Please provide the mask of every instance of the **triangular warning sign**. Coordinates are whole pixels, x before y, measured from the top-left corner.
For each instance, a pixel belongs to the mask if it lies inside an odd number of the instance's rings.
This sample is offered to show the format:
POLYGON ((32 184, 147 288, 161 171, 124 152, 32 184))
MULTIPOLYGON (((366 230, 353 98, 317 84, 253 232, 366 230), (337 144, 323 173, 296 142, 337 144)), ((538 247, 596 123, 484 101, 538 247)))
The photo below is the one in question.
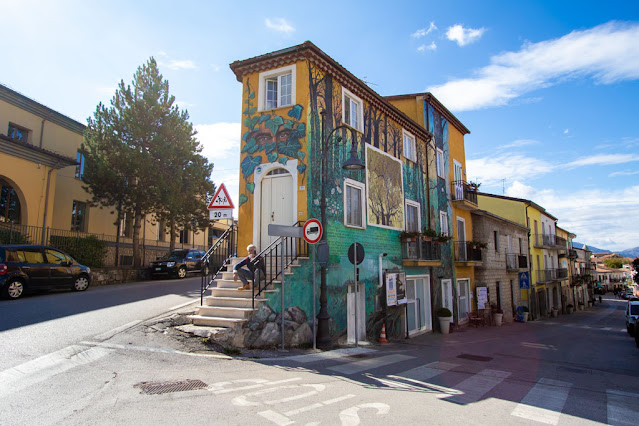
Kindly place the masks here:
POLYGON ((233 209, 234 206, 224 184, 222 183, 216 192, 215 195, 212 199, 207 208, 211 210, 218 209, 233 209))

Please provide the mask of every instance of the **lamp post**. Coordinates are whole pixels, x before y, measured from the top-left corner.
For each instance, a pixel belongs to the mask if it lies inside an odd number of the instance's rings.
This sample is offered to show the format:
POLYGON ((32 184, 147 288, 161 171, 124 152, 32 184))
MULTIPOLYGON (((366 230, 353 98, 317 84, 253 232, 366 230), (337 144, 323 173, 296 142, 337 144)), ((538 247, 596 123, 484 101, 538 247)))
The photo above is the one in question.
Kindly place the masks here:
MULTIPOLYGON (((321 110, 321 151, 322 155, 321 174, 321 199, 320 203, 321 221, 324 231, 322 237, 322 241, 326 241, 327 228, 326 213, 326 193, 325 189, 327 176, 327 154, 328 146, 332 143, 331 138, 335 132, 341 129, 346 129, 351 132, 352 146, 349 157, 342 166, 343 169, 355 171, 364 169, 365 165, 357 154, 357 138, 354 129, 346 125, 341 125, 336 127, 327 135, 325 135, 325 118, 326 110, 321 110)), ((321 268, 320 297, 320 310, 317 316, 318 321, 317 336, 317 346, 320 348, 327 348, 331 346, 332 341, 329 329, 329 321, 330 317, 327 307, 327 296, 326 267, 324 264, 321 268)), ((338 136, 337 143, 341 142, 342 138, 338 136)))

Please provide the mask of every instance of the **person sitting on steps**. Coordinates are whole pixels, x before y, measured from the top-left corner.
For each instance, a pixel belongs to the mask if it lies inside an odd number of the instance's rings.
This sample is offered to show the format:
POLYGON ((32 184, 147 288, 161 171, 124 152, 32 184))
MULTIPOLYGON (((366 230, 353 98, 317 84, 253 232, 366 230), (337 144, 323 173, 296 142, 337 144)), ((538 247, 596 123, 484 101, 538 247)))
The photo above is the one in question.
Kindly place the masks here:
POLYGON ((243 284, 238 290, 249 290, 251 287, 248 282, 249 280, 253 281, 255 277, 256 272, 260 272, 265 275, 263 260, 258 260, 259 269, 257 269, 253 261, 257 256, 257 248, 251 243, 247 248, 248 256, 234 266, 233 271, 233 278, 235 282, 239 278, 243 284))

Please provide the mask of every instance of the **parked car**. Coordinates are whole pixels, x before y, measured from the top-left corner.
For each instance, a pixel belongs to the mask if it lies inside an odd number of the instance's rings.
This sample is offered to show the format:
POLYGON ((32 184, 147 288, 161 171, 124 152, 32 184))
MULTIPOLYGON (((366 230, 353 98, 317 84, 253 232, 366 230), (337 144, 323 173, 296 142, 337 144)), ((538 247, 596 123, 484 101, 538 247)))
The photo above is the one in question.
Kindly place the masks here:
POLYGON ((188 273, 202 273, 208 276, 209 268, 207 262, 202 262, 202 258, 205 254, 203 250, 189 249, 179 249, 173 251, 162 257, 150 263, 150 271, 152 279, 162 276, 175 276, 181 279, 186 277, 188 273))
POLYGON ((639 316, 639 301, 629 301, 626 309, 625 316, 626 326, 628 333, 633 337, 637 331, 636 326, 639 316))
POLYGON ((46 290, 58 288, 67 288, 77 291, 85 291, 91 283, 91 273, 90 268, 80 264, 67 254, 55 248, 39 245, 0 245, 0 293, 4 298, 16 299, 31 291, 40 290, 46 290))

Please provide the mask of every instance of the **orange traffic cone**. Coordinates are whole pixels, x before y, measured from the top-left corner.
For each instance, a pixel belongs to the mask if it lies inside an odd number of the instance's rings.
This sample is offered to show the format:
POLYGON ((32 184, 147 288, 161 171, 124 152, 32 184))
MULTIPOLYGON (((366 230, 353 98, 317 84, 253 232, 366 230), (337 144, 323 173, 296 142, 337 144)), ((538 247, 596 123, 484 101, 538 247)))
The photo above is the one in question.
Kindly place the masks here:
POLYGON ((379 340, 379 343, 383 343, 384 344, 389 343, 387 339, 386 338, 385 324, 383 324, 383 325, 379 340))

